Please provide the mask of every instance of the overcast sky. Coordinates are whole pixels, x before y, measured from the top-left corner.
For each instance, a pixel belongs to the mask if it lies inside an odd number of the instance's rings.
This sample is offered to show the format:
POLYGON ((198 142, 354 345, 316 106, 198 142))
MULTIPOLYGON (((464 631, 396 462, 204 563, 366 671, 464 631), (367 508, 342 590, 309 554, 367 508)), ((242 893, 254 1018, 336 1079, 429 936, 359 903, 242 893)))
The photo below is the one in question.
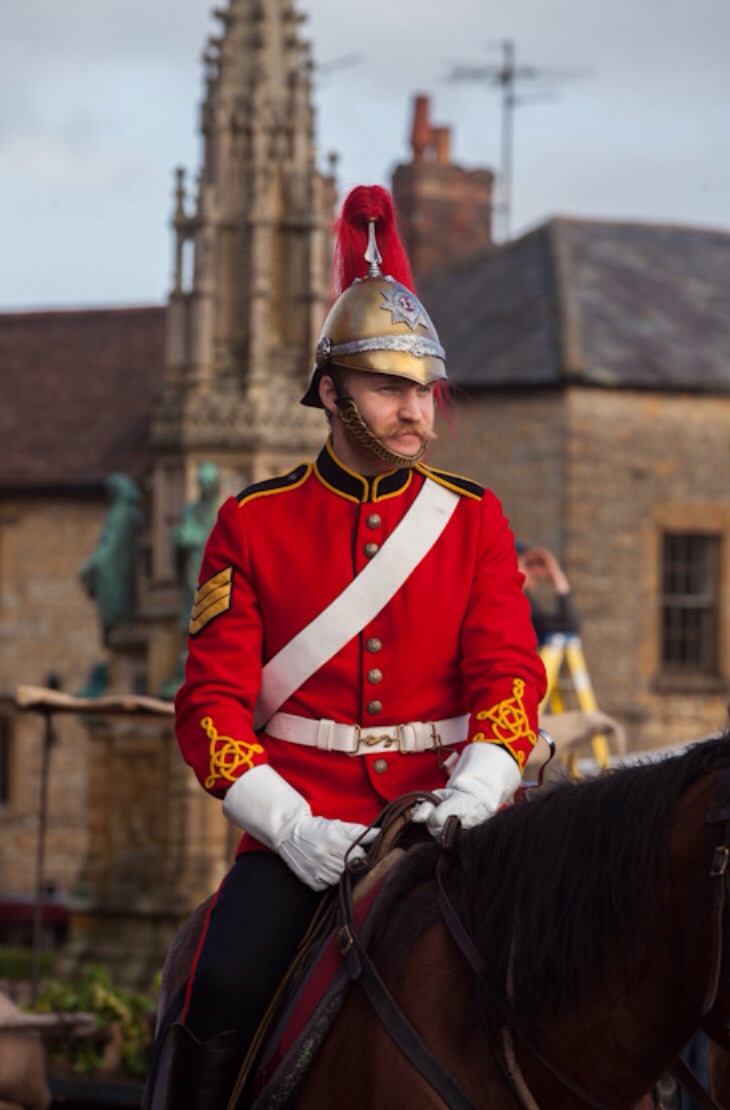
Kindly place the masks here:
MULTIPOLYGON (((315 92, 321 165, 330 149, 340 154, 339 180, 343 189, 360 182, 388 182, 394 164, 407 158, 412 95, 421 91, 432 96, 434 122, 451 125, 453 159, 465 165, 500 167, 500 95, 486 80, 457 83, 446 79, 456 64, 499 65, 503 40, 514 41, 518 65, 535 67, 543 77, 518 84, 519 105, 515 113, 512 230, 515 235, 555 214, 700 225, 730 231, 730 64, 730 3, 726 0, 449 0, 445 3, 424 0, 299 0, 316 62, 323 66, 315 92)), ((209 0, 0 0, 0 309, 162 302, 168 294, 172 254, 169 228, 174 166, 199 169, 198 116, 203 87, 200 57, 207 36, 220 30, 209 0)))

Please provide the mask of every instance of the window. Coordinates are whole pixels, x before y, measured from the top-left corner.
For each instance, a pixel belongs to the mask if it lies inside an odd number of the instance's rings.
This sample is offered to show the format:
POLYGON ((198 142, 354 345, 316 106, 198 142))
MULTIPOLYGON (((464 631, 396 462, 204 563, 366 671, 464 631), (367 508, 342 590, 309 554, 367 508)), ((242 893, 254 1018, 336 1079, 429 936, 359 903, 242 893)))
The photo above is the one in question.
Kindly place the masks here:
POLYGON ((663 669, 674 673, 714 675, 718 673, 718 634, 720 538, 712 535, 685 533, 666 533, 662 539, 661 642, 661 661, 663 669))

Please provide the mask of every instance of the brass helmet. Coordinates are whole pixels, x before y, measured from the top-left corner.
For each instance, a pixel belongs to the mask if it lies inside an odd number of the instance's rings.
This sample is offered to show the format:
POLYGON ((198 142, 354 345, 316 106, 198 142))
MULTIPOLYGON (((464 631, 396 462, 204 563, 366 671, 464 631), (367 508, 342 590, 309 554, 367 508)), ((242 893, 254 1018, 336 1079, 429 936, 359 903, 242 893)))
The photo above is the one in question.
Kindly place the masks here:
POLYGON ((307 391, 302 399, 303 404, 320 408, 319 379, 328 367, 336 366, 406 378, 423 385, 446 378, 445 354, 432 321, 413 289, 414 284, 409 262, 396 228, 394 206, 389 193, 379 186, 359 186, 346 197, 336 230, 333 289, 339 294, 325 320, 316 349, 315 362, 307 391))

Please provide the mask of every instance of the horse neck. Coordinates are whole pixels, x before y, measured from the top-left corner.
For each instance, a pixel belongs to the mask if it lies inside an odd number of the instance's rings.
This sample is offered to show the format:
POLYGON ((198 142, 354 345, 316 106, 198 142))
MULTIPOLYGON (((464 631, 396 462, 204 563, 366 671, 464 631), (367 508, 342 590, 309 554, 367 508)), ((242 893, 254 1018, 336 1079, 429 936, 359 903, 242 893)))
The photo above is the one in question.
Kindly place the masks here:
MULTIPOLYGON (((666 870, 658 864, 647 900, 647 909, 634 952, 621 953, 601 970, 587 990, 551 1022, 544 1038, 539 1038, 540 1051, 579 1084, 611 1106, 630 1106, 673 1061, 700 1024, 704 994, 710 970, 710 898, 705 880, 706 870, 705 822, 710 793, 720 773, 713 773, 692 786, 682 797, 673 817, 666 870), (594 1037, 586 1037, 586 1029, 601 1031, 594 1037)), ((526 1053, 523 1066, 528 1083, 545 1083, 545 1068, 526 1053)), ((573 1104, 564 1092, 559 1104, 567 1110, 573 1104)))
POLYGON ((495 1072, 479 1012, 472 973, 444 924, 439 923, 430 927, 411 947, 402 980, 397 985, 398 997, 407 1013, 417 1015, 430 1049, 478 1105, 504 1107, 504 1091, 501 1077, 495 1072))

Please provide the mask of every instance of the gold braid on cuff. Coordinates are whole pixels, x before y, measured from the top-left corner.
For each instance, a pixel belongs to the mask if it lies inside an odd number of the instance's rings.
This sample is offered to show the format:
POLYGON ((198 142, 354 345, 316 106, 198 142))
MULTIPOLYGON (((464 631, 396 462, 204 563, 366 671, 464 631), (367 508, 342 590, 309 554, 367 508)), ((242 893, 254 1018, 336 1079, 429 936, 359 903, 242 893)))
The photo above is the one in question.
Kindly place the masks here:
POLYGON ((205 789, 211 789, 220 779, 233 783, 244 772, 253 768, 254 764, 253 755, 263 753, 263 747, 257 743, 249 743, 219 734, 211 718, 207 716, 200 721, 201 728, 205 731, 209 741, 209 774, 204 783, 205 789))

